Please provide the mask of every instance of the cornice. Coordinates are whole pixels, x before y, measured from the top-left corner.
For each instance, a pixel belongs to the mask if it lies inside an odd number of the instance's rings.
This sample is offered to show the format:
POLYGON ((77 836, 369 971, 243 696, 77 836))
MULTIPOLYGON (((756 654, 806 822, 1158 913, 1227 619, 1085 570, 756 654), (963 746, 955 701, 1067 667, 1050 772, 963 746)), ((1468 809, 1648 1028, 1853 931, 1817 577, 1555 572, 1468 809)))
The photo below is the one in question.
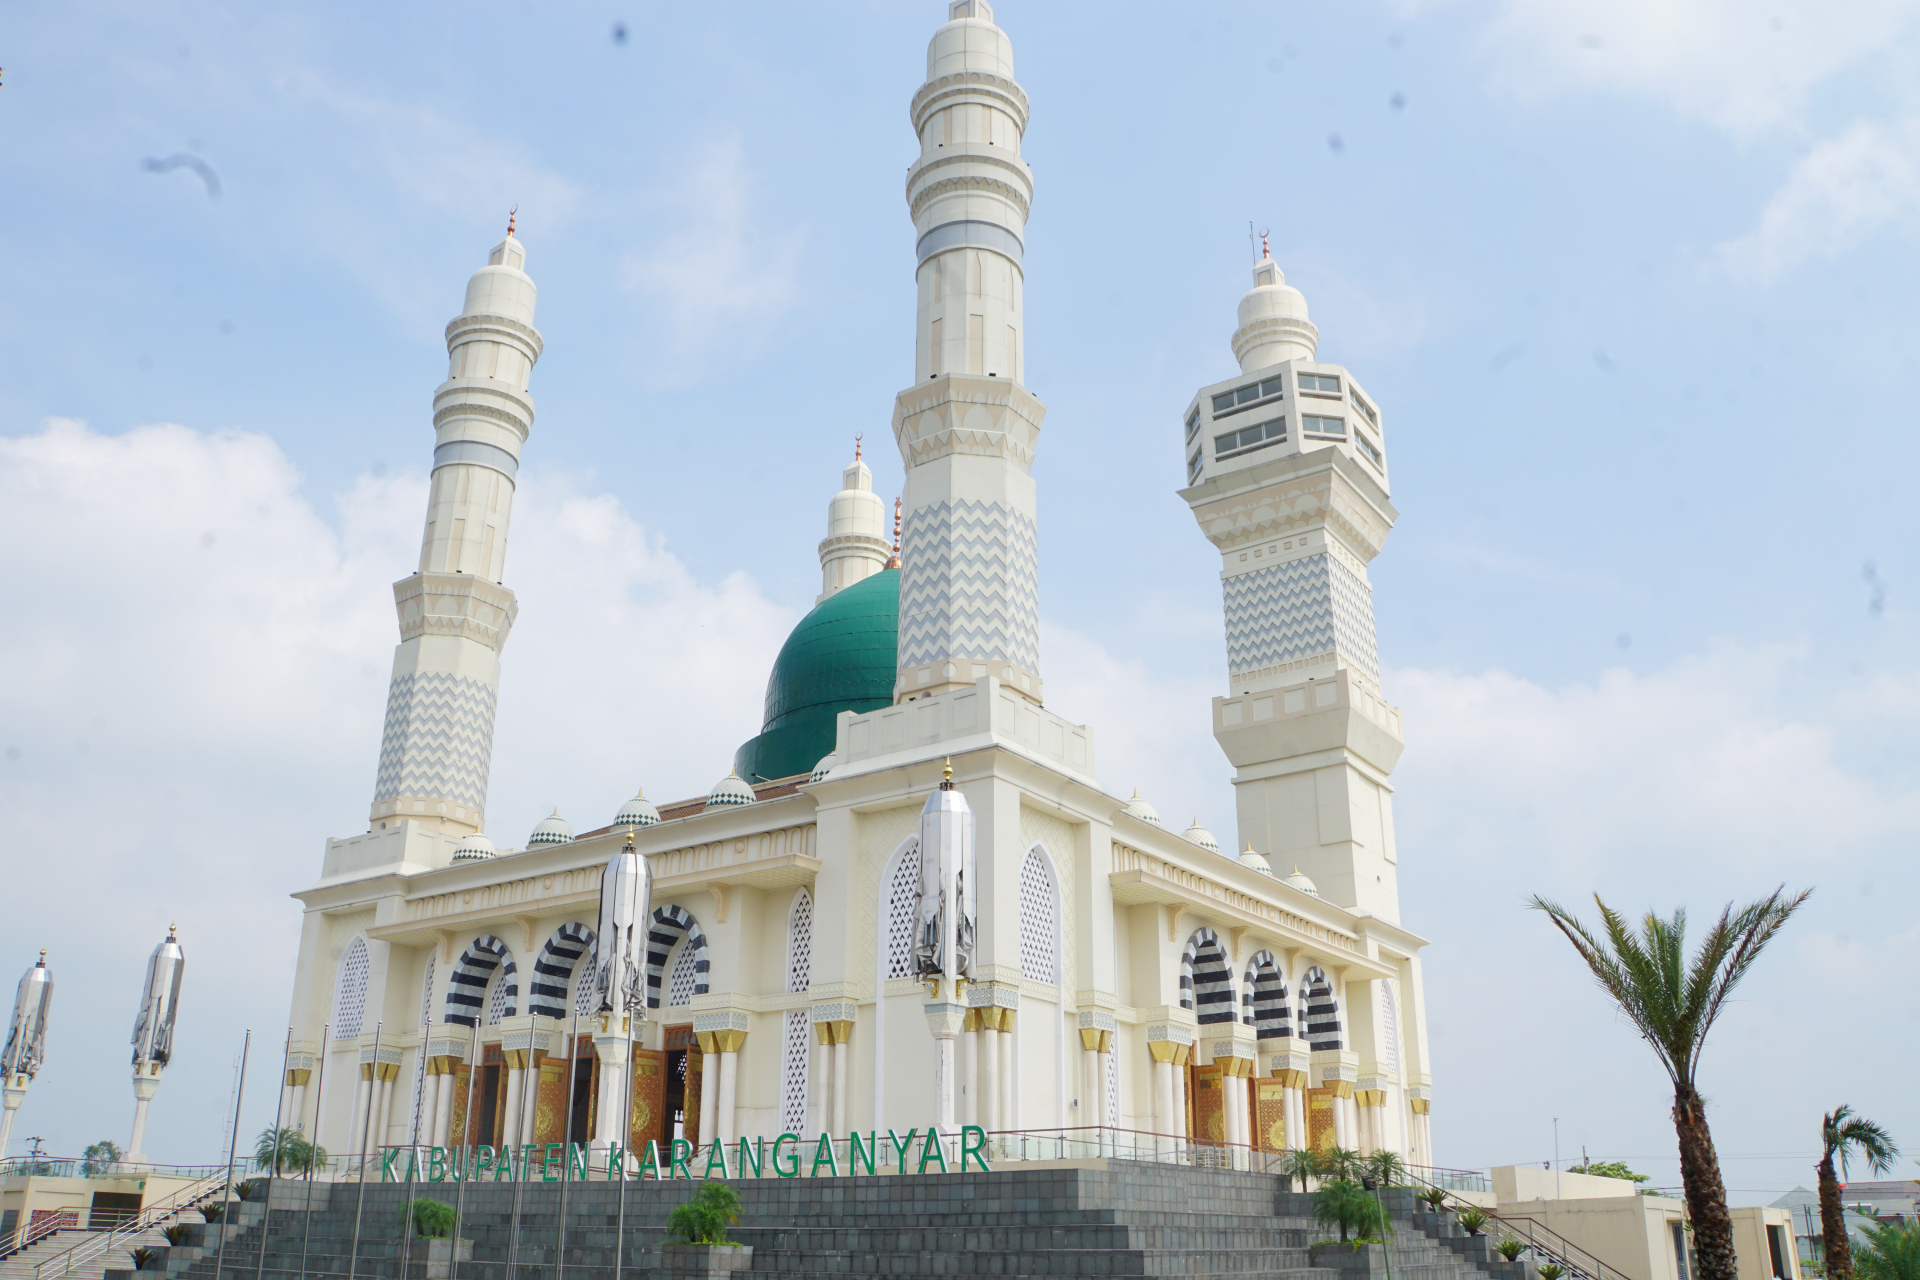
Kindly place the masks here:
POLYGON ((935 101, 953 97, 979 96, 1002 99, 1011 105, 1020 130, 1023 136, 1030 118, 1030 100, 1024 88, 1015 80, 982 72, 968 72, 957 75, 942 76, 925 82, 910 100, 910 117, 916 134, 921 131, 935 101))
POLYGON ((925 207, 937 199, 956 192, 989 192, 998 195, 1014 206, 1023 226, 1030 213, 1033 183, 1031 174, 1018 164, 1011 163, 1000 157, 960 153, 950 156, 943 156, 916 166, 908 175, 905 189, 911 215, 917 227, 925 207), (1015 182, 977 173, 934 179, 928 175, 951 166, 978 164, 1005 169, 1019 180, 1015 182))
POLYGON ((544 348, 544 339, 537 329, 508 317, 489 314, 460 315, 448 323, 445 333, 449 354, 456 344, 455 339, 479 331, 492 330, 504 336, 516 338, 529 347, 536 362, 544 348))

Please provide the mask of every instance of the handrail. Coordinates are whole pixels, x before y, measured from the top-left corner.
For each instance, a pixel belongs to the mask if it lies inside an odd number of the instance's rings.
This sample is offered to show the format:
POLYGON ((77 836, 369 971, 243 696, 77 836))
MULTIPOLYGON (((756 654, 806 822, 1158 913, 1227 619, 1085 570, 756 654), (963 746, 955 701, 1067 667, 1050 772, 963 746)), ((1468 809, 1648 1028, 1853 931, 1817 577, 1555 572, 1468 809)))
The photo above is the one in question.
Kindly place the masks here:
MULTIPOLYGON (((1628 1280, 1628 1274, 1620 1268, 1608 1265, 1590 1252, 1523 1212, 1500 1213, 1497 1208, 1488 1209, 1472 1206, 1492 1224, 1496 1224, 1508 1235, 1523 1242, 1528 1251, 1566 1268, 1571 1280, 1628 1280)), ((1409 1170, 1409 1179, 1432 1188, 1436 1185, 1409 1170)))
POLYGON ((43 1214, 37 1222, 31 1221, 12 1232, 12 1240, 0 1257, 10 1256, 28 1248, 62 1229, 78 1229, 79 1215, 86 1212, 87 1205, 63 1206, 53 1211, 35 1211, 43 1214), (67 1214, 75 1215, 71 1220, 66 1219, 67 1214))
POLYGON ((123 1239, 141 1234, 192 1206, 194 1202, 228 1186, 231 1169, 223 1166, 217 1171, 176 1191, 158 1204, 144 1208, 129 1221, 107 1232, 95 1232, 63 1253, 36 1265, 35 1280, 68 1275, 75 1265, 86 1262, 109 1251, 123 1239))

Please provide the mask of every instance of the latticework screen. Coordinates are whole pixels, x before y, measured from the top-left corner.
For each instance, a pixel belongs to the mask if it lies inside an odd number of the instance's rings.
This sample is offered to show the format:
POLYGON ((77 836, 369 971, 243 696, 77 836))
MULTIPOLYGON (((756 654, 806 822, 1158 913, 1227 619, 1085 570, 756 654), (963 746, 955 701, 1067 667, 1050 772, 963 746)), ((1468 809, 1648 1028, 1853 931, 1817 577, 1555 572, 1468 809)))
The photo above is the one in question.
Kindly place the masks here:
POLYGON ((883 971, 888 980, 913 977, 913 935, 917 913, 920 871, 920 859, 917 843, 903 852, 890 878, 885 938, 886 944, 883 971))
POLYGON ((671 1007, 689 1005, 698 979, 696 950, 683 940, 678 949, 669 969, 667 1006, 671 1007))
POLYGON ((1059 978, 1057 963, 1056 938, 1059 925, 1057 905, 1051 875, 1039 850, 1030 848, 1023 862, 1020 879, 1019 917, 1020 923, 1020 960, 1022 977, 1032 981, 1057 982, 1059 978))
POLYGON ((370 965, 370 952, 364 937, 356 937, 350 944, 342 958, 337 982, 333 1023, 335 1040, 360 1036, 363 1026, 370 965))

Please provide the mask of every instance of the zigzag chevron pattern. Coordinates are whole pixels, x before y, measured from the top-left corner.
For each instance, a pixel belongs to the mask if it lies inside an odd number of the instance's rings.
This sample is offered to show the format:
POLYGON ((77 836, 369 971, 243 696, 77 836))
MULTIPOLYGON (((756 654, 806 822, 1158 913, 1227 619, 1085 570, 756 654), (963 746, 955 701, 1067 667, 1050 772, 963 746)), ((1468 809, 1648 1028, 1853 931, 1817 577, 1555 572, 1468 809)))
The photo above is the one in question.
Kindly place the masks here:
POLYGON ((494 690, 479 680, 443 673, 423 672, 398 675, 391 683, 375 792, 376 802, 402 796, 438 796, 483 811, 488 784, 495 704, 494 690))
POLYGON ((1038 672, 1037 530, 1031 517, 1000 503, 960 500, 923 507, 908 515, 903 534, 899 668, 905 669, 949 658, 1007 661, 1038 672))
POLYGON ((1223 583, 1229 668, 1232 675, 1264 670, 1335 650, 1354 667, 1377 680, 1377 657, 1370 588, 1341 563, 1324 553, 1229 578, 1223 583))

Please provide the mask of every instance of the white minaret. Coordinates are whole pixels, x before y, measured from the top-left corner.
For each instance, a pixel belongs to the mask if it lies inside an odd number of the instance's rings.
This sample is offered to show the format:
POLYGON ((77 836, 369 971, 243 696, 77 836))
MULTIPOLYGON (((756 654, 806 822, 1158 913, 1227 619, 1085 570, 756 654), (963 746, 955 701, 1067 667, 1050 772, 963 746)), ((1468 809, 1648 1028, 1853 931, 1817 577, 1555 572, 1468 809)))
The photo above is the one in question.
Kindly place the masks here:
POLYGON ((1036 495, 1030 471, 1046 407, 1023 387, 1023 238, 1034 182, 1019 150, 1029 117, 1026 92, 1015 82, 1011 45, 985 0, 956 0, 929 45, 927 82, 911 98, 911 116, 922 150, 907 174, 906 193, 917 234, 916 385, 898 395, 892 423, 906 469, 897 702, 973 682, 989 674, 1038 702, 1041 696, 1038 650, 1036 495))
POLYGON ((1299 868, 1325 899, 1397 922, 1399 915, 1389 775, 1402 749, 1399 712, 1381 699, 1368 565, 1381 549, 1398 513, 1389 500, 1382 413, 1344 367, 1314 360, 1319 336, 1300 292, 1288 286, 1273 259, 1263 255, 1240 307, 1232 348, 1242 368, 1239 376, 1201 389, 1181 419, 1188 487, 1181 492, 1222 559, 1229 693, 1213 700, 1215 736, 1235 768, 1240 844, 1266 854, 1277 875, 1299 868))
POLYGON ((371 822, 381 829, 402 819, 462 834, 483 828, 501 650, 517 612, 516 596, 503 583, 508 526, 521 452, 535 416, 528 380, 544 344, 533 324, 537 288, 523 269, 525 253, 510 221, 507 234, 469 281, 463 312, 446 327, 450 374, 434 395, 436 440, 431 490, 418 572, 394 585, 402 640, 395 653, 371 822))
POLYGON ((815 603, 884 569, 892 552, 887 538, 885 504, 872 490, 872 472, 861 459, 861 444, 857 438, 855 459, 843 472, 843 489, 830 501, 828 534, 818 547, 822 571, 822 590, 815 603))

